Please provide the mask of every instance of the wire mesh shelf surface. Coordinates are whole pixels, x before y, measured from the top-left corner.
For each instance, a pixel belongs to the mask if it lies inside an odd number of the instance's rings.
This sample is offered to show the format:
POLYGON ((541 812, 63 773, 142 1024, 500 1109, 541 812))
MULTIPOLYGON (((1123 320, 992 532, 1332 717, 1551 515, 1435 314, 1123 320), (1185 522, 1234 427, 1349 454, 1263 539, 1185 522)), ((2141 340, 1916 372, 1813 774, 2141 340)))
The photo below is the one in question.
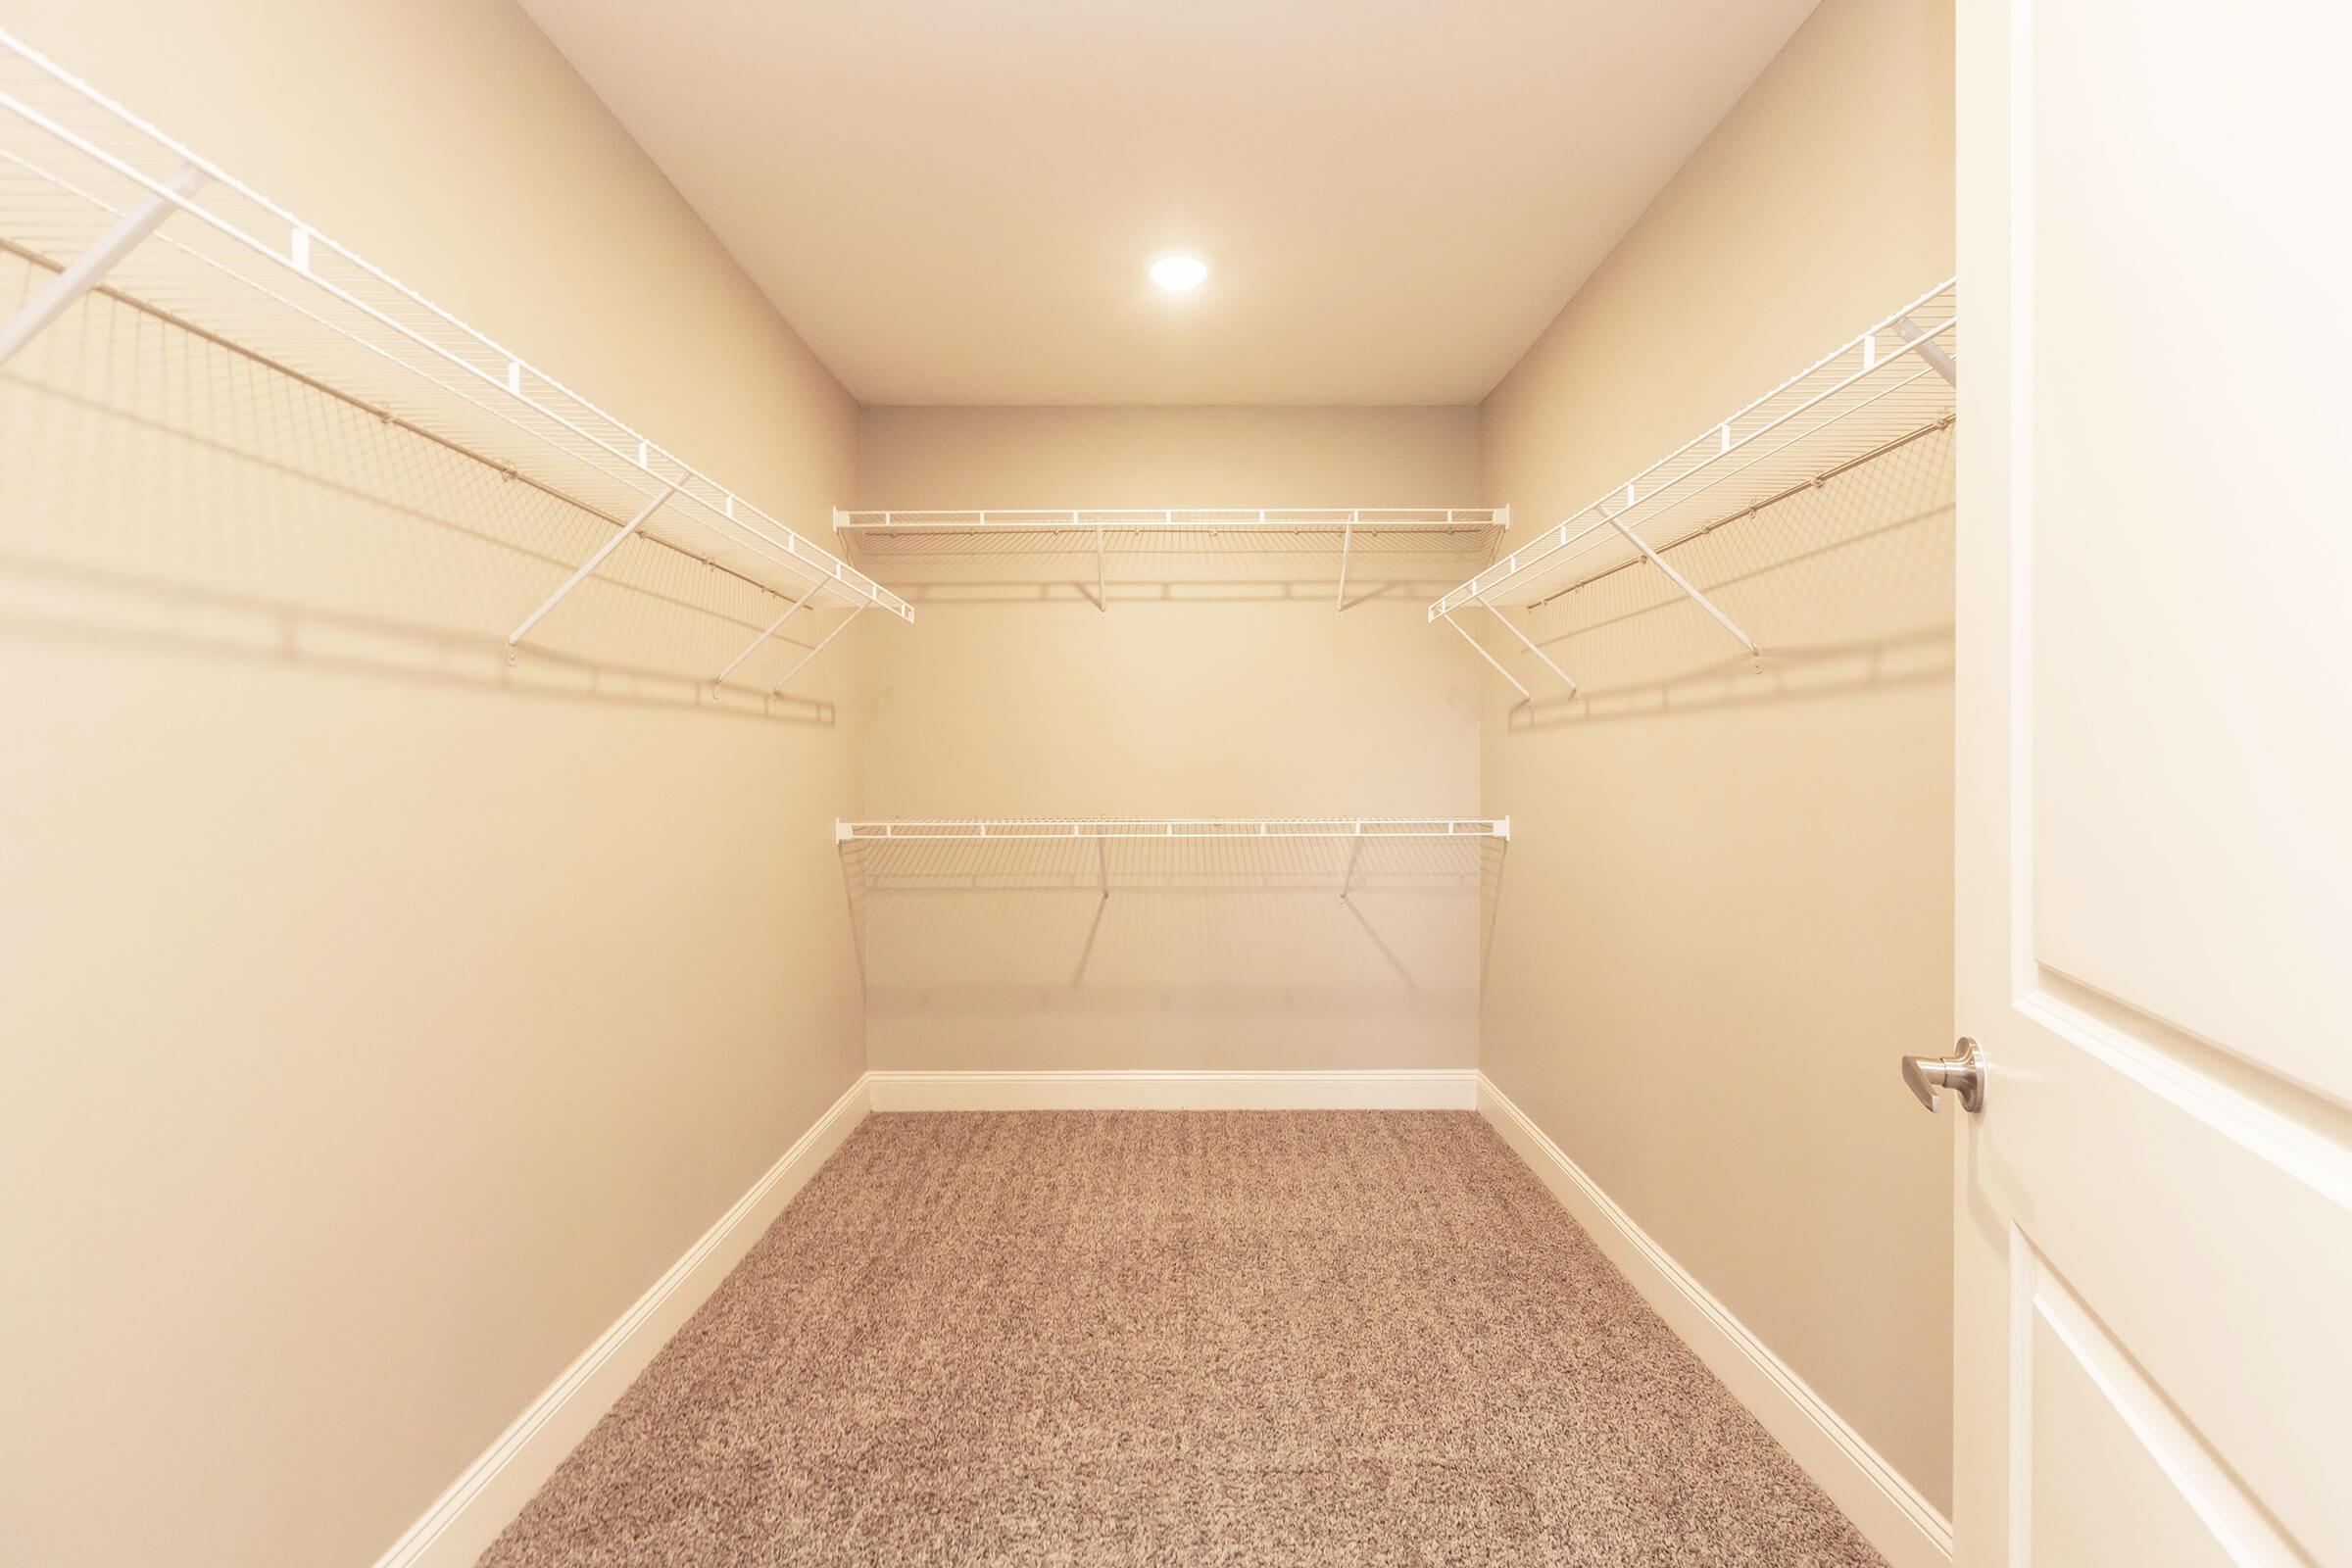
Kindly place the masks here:
POLYGON ((1955 416, 1956 280, 1943 283, 1491 565, 1429 606, 1432 622, 1471 606, 1523 606, 1550 598, 1809 486, 1955 416))
POLYGON ((639 517, 644 534, 783 595, 831 608, 879 608, 911 621, 912 611, 903 599, 199 157, 0 31, 0 238, 62 271, 61 286, 96 262, 106 287, 598 513, 617 524, 639 517))
POLYGON ((1333 838, 1509 838, 1509 818, 1392 817, 1245 818, 984 818, 836 821, 836 839, 842 843, 923 840, 1261 839, 1333 838))
POLYGON ((1209 554, 1230 558, 1270 557, 1370 560, 1401 556, 1453 561, 1455 571, 1491 560, 1508 525, 1508 508, 1224 508, 841 511, 835 514, 835 532, 855 558, 880 567, 887 564, 913 565, 926 561, 1157 557, 1209 554))

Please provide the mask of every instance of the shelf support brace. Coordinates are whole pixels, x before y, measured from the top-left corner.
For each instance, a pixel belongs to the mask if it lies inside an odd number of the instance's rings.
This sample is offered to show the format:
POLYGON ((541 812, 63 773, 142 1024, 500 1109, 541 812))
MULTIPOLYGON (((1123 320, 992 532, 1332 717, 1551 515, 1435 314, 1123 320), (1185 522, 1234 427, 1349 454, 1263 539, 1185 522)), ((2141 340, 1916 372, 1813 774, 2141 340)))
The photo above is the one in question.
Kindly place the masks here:
POLYGON ((1098 852, 1099 882, 1102 900, 1107 901, 1109 890, 1107 880, 1107 865, 1105 842, 1100 835, 1095 840, 1098 852))
POLYGON ((1342 560, 1340 564, 1339 582, 1335 610, 1343 612, 1346 608, 1346 592, 1352 534, 1352 517, 1344 528, 1342 560))
POLYGON ((1666 575, 1685 594, 1697 604, 1717 622, 1753 655, 1761 658, 1762 650, 1744 631, 1700 592, 1636 533, 1603 509, 1599 512, 1603 518, 1666 575))
POLYGON ((1359 823, 1357 832, 1353 840, 1348 860, 1340 897, 1342 903, 1348 903, 1353 875, 1364 841, 1364 837, 1359 823))
POLYGON ((1528 635, 1482 596, 1474 599, 1517 637, 1520 642, 1566 685, 1572 697, 1579 691, 1578 683, 1570 676, 1528 635))
POLYGON ((1104 563, 1104 530, 1099 525, 1096 530, 1097 536, 1098 570, 1098 593, 1097 600, 1099 612, 1107 613, 1104 563))
POLYGON ((846 617, 805 654, 777 683, 771 691, 778 696, 798 673, 855 621, 868 605, 860 601, 846 617))
POLYGON ((651 499, 620 531, 609 539, 547 599, 518 625, 507 640, 510 650, 514 649, 541 620, 603 564, 622 543, 636 532, 669 497, 676 493, 677 486, 671 483, 651 499))
POLYGON ((747 646, 714 678, 713 685, 723 684, 727 677, 769 638, 775 634, 787 620, 810 600, 827 579, 822 577, 812 579, 808 589, 747 646))
POLYGON ((0 329, 0 365, 7 362, 94 286, 179 207, 173 197, 191 197, 208 179, 204 172, 193 165, 184 165, 161 183, 170 194, 157 193, 127 214, 87 251, 64 269, 45 290, 0 329))
POLYGON ((1896 317, 1892 324, 1905 335, 1905 347, 1917 353, 1950 384, 1957 385, 1956 365, 1950 353, 1934 340, 1933 336, 1906 317, 1896 317))
POLYGON ((1471 634, 1454 619, 1449 612, 1442 617, 1525 699, 1532 701, 1532 693, 1471 634))

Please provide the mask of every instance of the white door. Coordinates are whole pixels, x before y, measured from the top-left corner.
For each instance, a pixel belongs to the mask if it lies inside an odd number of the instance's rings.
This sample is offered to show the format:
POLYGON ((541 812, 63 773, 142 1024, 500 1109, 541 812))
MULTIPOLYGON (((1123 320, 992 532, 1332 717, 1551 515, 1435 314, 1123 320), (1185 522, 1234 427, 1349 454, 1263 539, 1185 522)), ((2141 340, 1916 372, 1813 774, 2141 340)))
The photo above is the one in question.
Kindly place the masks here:
POLYGON ((1955 1522, 1962 1564, 2352 1563, 2352 24, 2337 0, 1960 0, 1959 59, 1961 432, 1957 1018, 1987 1057, 1984 1109, 1959 1118, 1955 1522))

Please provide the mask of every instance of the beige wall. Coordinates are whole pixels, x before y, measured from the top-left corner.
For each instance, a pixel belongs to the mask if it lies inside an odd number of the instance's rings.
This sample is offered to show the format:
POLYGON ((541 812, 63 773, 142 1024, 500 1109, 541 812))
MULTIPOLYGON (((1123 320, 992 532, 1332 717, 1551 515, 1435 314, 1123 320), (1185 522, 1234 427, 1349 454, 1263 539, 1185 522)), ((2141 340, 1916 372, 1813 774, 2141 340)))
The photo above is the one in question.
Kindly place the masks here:
MULTIPOLYGON (((1111 563, 1107 612, 1098 612, 1090 542, 1042 559, 902 559, 883 568, 918 600, 916 627, 863 629, 865 810, 872 815, 1287 815, 1469 812, 1478 797, 1475 665, 1466 649, 1423 620, 1428 588, 1461 564, 1359 557, 1350 574, 1351 609, 1335 611, 1335 555, 1203 546, 1111 563)), ((1475 1060, 1479 888, 1491 870, 1473 845, 1387 844, 1366 851, 1350 906, 1337 900, 1347 847, 1327 842, 1274 848, 1112 846, 1112 899, 1099 899, 1093 856, 1064 848, 875 851, 865 911, 869 1051, 875 1068, 1468 1066, 1475 1060)), ((1468 409, 868 409, 860 422, 859 507, 1348 506, 1476 504, 1476 412, 1468 409)))
MULTIPOLYGON (((822 702, 718 711, 695 690, 773 602, 645 544, 550 619, 544 649, 508 670, 499 641, 611 528, 111 304, 62 321, 0 380, 0 1245, 9 1284, 0 1294, 0 1559, 27 1563, 333 1564, 370 1561, 532 1397, 737 1199, 861 1069, 860 1011, 828 819, 857 799, 852 730, 822 702)), ((6 26, 795 524, 815 532, 851 478, 856 411, 517 10, 471 0, 10 1, 6 26)), ((856 656, 846 640, 810 671, 812 697, 847 696, 856 656)), ((47 275, 0 264, 0 316, 47 275)))
MULTIPOLYGON (((1895 1078, 1896 1054, 1939 1049, 1951 1025, 1950 443, 1939 436, 1676 554, 1777 655, 1760 673, 1725 662, 1729 643, 1651 572, 1624 572, 1541 610, 1530 623, 1595 700, 1508 711, 1507 689, 1487 683, 1485 799, 1521 823, 1490 965, 1484 1068, 1566 1152, 1940 1507, 1949 1501, 1949 1129, 1920 1112, 1895 1078)), ((1484 407, 1484 494, 1516 509, 1522 536, 1555 520, 1953 271, 1951 34, 1949 0, 1828 0, 1484 407)))

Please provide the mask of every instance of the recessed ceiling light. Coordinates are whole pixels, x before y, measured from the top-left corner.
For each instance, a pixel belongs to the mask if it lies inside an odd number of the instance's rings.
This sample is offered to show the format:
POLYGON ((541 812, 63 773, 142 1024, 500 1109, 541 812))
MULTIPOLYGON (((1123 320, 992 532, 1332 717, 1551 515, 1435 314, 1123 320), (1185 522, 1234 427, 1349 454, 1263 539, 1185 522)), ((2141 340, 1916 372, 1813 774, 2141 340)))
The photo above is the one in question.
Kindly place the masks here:
POLYGON ((1150 276, 1159 287, 1174 292, 1185 292, 1196 288, 1205 279, 1208 270, 1206 263, 1198 257, 1180 254, 1164 256, 1152 262, 1150 268, 1150 276))

